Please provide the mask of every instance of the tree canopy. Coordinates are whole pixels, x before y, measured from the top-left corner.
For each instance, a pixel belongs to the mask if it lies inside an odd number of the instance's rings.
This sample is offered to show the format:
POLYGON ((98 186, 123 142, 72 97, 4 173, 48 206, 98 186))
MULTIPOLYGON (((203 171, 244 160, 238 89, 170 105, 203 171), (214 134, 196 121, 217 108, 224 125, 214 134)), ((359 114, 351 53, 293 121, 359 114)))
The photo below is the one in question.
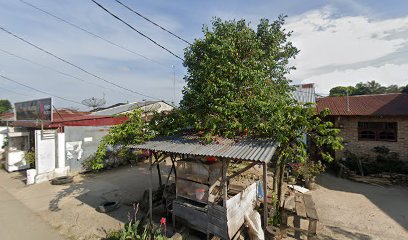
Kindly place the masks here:
POLYGON ((12 106, 9 100, 4 99, 0 99, 0 114, 4 113, 12 109, 12 106))
POLYGON ((354 86, 339 86, 335 87, 330 90, 330 96, 345 96, 348 94, 349 96, 358 95, 378 94, 391 93, 408 93, 408 85, 404 87, 402 86, 400 87, 397 85, 382 86, 381 84, 373 80, 365 83, 362 82, 358 83, 354 86))
MULTIPOLYGON (((230 138, 246 136, 273 138, 282 145, 278 153, 286 159, 297 160, 301 161, 307 157, 306 145, 300 139, 307 135, 319 146, 325 145, 336 149, 341 147, 340 139, 336 137, 338 130, 332 128, 332 124, 324 121, 324 117, 315 112, 314 106, 297 103, 291 96, 293 90, 286 76, 294 67, 289 65, 289 60, 295 57, 299 51, 289 40, 291 33, 284 29, 285 18, 282 16, 272 22, 266 19, 261 19, 255 30, 244 20, 223 21, 217 17, 213 20, 211 30, 208 26, 203 27, 204 38, 195 40, 193 44, 185 49, 185 60, 184 64, 187 68, 187 74, 185 78, 187 85, 184 89, 180 108, 169 115, 156 116, 151 122, 151 126, 155 131, 165 135, 174 134, 179 130, 188 128, 203 134, 206 140, 211 141, 212 137, 220 136, 230 138)), ((321 150, 320 155, 323 159, 331 160, 330 154, 321 150)))
POLYGON ((185 60, 184 64, 187 69, 185 80, 187 85, 183 90, 183 97, 180 104, 180 108, 168 115, 156 115, 150 123, 150 127, 160 134, 167 135, 174 134, 183 129, 189 129, 203 135, 204 140, 210 141, 219 136, 228 138, 249 137, 271 138, 276 140, 280 145, 275 155, 277 159, 276 164, 277 188, 281 187, 284 168, 286 162, 304 162, 311 158, 311 153, 304 139, 305 135, 316 148, 315 156, 319 159, 332 160, 329 151, 342 148, 341 140, 337 135, 339 130, 333 128, 333 124, 325 119, 327 112, 317 113, 314 106, 309 104, 302 104, 291 98, 294 90, 286 76, 294 67, 289 65, 289 60, 294 58, 299 51, 289 40, 291 33, 284 29, 285 18, 281 16, 275 21, 271 22, 266 19, 261 19, 256 29, 251 28, 245 20, 222 21, 219 17, 213 20, 211 30, 208 26, 203 27, 204 38, 195 40, 193 44, 185 49, 185 60))
POLYGON ((290 100, 290 88, 289 81, 285 76, 293 67, 288 66, 289 59, 294 58, 299 51, 287 40, 291 33, 283 30, 284 16, 271 23, 266 19, 261 19, 256 30, 252 29, 245 20, 223 22, 219 17, 213 20, 211 29, 203 27, 204 39, 198 39, 189 47, 185 51, 185 59, 184 66, 188 68, 185 80, 187 84, 183 91, 183 98, 180 104, 180 111, 185 114, 185 118, 195 129, 204 131, 209 134, 230 137, 242 134, 270 135, 271 131, 269 123, 274 110, 288 104, 290 100))

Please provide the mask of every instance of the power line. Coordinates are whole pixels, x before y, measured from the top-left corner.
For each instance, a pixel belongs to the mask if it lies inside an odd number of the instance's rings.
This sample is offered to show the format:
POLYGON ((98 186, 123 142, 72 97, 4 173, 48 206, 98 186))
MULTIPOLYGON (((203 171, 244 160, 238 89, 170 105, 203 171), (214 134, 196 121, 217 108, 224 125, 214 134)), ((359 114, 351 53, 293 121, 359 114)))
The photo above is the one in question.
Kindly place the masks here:
POLYGON ((0 86, 0 89, 3 89, 4 90, 18 95, 32 97, 29 95, 25 94, 14 91, 0 86))
POLYGON ((82 31, 86 33, 102 40, 112 45, 120 48, 126 51, 143 58, 152 62, 160 65, 164 67, 169 67, 159 62, 145 56, 130 49, 120 45, 107 39, 88 30, 77 25, 57 16, 34 5, 23 0, 20 0, 20 2, 46 14, 67 24, 82 31))
POLYGON ((160 28, 168 33, 181 40, 190 45, 192 44, 186 40, 185 39, 170 31, 156 23, 139 13, 128 6, 124 4, 120 1, 118 0, 114 0, 118 3, 132 12, 141 17, 147 21, 160 28))
POLYGON ((153 99, 160 100, 162 100, 142 93, 140 93, 110 81, 98 76, 98 75, 92 73, 79 66, 72 63, 67 60, 64 59, 34 44, 16 35, 11 32, 0 26, 0 30, 1 30, 18 39, 41 51, 53 57, 82 71, 98 79, 115 86, 122 89, 133 93, 142 96, 153 99))
POLYGON ((138 30, 132 26, 128 23, 123 20, 119 17, 111 12, 96 1, 94 0, 90 0, 93 2, 99 7, 121 22, 142 36, 146 38, 153 43, 171 54, 177 58, 183 61, 185 60, 174 53, 170 50, 165 47, 154 40, 138 30))
POLYGON ((23 60, 32 64, 37 65, 41 67, 46 68, 53 71, 63 75, 66 76, 70 77, 83 82, 100 87, 107 90, 110 89, 106 87, 98 84, 89 82, 83 79, 72 75, 68 73, 63 72, 45 65, 35 62, 26 58, 22 57, 10 52, 3 49, 0 49, 0 51, 7 54, 17 58, 23 60))
POLYGON ((65 76, 73 78, 79 81, 84 82, 88 84, 93 86, 97 86, 106 90, 116 91, 117 92, 130 96, 130 94, 114 89, 108 88, 102 85, 88 81, 65 72, 60 71, 54 68, 38 63, 26 58, 22 57, 10 52, 3 49, 0 49, 0 52, 2 52, 17 58, 28 62, 34 65, 36 65, 50 70, 58 73, 65 76))
POLYGON ((0 74, 0 77, 9 81, 13 82, 17 84, 33 90, 47 95, 52 96, 59 99, 70 102, 77 104, 82 105, 82 104, 76 101, 72 100, 62 97, 52 94, 49 93, 35 88, 19 82, 10 78, 4 76, 0 74))

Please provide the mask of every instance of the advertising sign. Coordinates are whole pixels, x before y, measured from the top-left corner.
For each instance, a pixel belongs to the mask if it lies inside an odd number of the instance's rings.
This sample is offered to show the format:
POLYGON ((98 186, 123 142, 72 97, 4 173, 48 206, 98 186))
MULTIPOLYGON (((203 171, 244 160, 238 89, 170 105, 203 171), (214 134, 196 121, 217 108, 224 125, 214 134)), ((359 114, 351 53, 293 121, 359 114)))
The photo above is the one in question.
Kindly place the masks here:
POLYGON ((46 98, 44 99, 40 99, 23 102, 21 102, 15 103, 15 116, 16 120, 23 120, 34 121, 38 120, 47 121, 52 121, 52 99, 50 98, 46 98))

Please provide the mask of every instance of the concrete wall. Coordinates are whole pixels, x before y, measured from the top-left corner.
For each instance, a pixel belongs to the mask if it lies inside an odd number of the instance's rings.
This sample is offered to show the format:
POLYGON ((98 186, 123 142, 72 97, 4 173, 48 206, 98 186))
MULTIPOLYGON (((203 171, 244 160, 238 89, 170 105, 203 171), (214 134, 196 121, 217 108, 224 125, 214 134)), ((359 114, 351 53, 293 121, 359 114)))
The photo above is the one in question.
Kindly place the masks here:
POLYGON ((348 150, 353 153, 359 155, 363 155, 368 154, 373 160, 377 154, 371 150, 375 147, 380 146, 384 146, 390 149, 390 151, 398 153, 400 160, 404 161, 408 161, 408 117, 360 117, 356 116, 348 117, 341 116, 335 118, 335 125, 337 128, 341 128, 340 136, 345 139, 344 150, 336 152, 336 159, 340 159, 345 156, 344 151, 348 150), (397 122, 398 125, 397 140, 396 142, 382 141, 364 141, 358 140, 358 122, 397 122))
POLYGON ((24 128, 9 128, 9 132, 7 134, 8 142, 9 142, 5 152, 6 162, 5 166, 7 171, 11 172, 30 168, 29 167, 29 164, 25 161, 24 156, 26 152, 30 149, 29 132, 24 128))
POLYGON ((69 166, 71 172, 77 172, 82 170, 82 162, 90 156, 96 153, 98 147, 101 139, 108 133, 110 126, 100 126, 96 127, 90 126, 68 126, 64 128, 65 136, 66 166, 69 166))
POLYGON ((5 141, 6 141, 7 131, 7 127, 4 127, 0 126, 0 160, 2 160, 6 157, 4 157, 4 152, 6 150, 1 147, 3 146, 5 141))
POLYGON ((57 131, 55 130, 35 130, 35 155, 36 155, 35 159, 36 173, 35 182, 37 183, 45 181, 50 179, 54 177, 54 171, 56 167, 56 153, 57 131))

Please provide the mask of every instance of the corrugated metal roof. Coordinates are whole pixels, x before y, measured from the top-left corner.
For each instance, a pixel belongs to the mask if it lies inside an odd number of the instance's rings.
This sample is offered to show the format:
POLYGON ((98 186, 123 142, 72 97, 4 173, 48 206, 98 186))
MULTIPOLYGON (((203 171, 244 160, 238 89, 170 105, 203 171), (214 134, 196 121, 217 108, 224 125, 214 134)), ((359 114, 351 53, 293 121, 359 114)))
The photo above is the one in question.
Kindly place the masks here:
POLYGON ((167 110, 169 108, 173 109, 172 108, 172 106, 163 101, 148 101, 144 102, 137 102, 125 104, 92 112, 90 115, 111 115, 122 114, 127 112, 132 111, 137 108, 141 108, 146 110, 143 111, 157 111, 164 107, 166 107, 163 109, 167 110))
POLYGON ((316 97, 314 84, 312 83, 308 84, 304 84, 296 85, 296 90, 292 93, 292 97, 296 100, 301 103, 315 103, 316 101, 316 97))
POLYGON ((197 137, 189 136, 173 136, 169 137, 157 138, 149 141, 142 144, 130 146, 132 148, 170 153, 195 155, 202 156, 210 156, 241 160, 245 160, 266 162, 270 161, 278 145, 276 142, 270 139, 252 139, 244 138, 239 140, 227 139, 223 139, 219 138, 215 141, 213 143, 207 144, 202 143, 197 137))
POLYGON ((330 110, 330 115, 337 116, 345 116, 349 115, 362 116, 408 116, 408 94, 398 93, 391 94, 364 95, 354 96, 348 96, 348 101, 346 96, 338 97, 327 97, 318 99, 317 104, 317 109, 319 112, 326 108, 330 110))

